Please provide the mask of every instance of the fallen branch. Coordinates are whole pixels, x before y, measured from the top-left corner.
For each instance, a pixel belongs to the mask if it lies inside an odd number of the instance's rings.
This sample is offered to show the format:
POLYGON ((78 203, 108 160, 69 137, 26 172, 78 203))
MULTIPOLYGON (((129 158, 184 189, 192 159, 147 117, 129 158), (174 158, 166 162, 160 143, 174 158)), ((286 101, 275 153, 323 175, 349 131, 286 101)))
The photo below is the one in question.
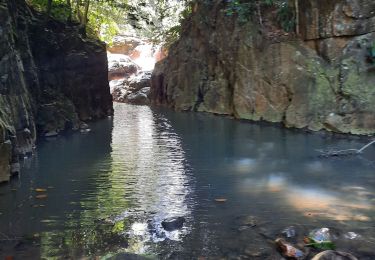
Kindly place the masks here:
POLYGON ((375 139, 373 140, 359 149, 349 149, 333 151, 325 151, 319 150, 317 151, 321 153, 321 156, 325 157, 338 156, 342 156, 357 155, 363 153, 363 151, 373 144, 375 143, 375 139))
POLYGON ((375 138, 374 140, 364 146, 360 149, 359 148, 358 153, 362 153, 363 151, 364 150, 370 146, 371 145, 375 143, 375 138))
POLYGON ((7 235, 1 232, 0 231, 0 235, 4 238, 0 238, 0 242, 7 241, 17 241, 21 239, 20 237, 10 237, 7 235))

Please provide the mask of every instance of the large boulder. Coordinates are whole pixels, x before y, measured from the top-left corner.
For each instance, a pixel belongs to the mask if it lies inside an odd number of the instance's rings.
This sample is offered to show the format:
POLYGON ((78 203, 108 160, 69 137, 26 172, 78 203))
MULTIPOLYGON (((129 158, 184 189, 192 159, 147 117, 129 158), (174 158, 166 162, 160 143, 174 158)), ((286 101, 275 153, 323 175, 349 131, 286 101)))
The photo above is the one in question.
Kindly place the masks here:
POLYGON ((119 36, 114 37, 113 42, 112 44, 108 46, 107 50, 112 53, 115 54, 131 55, 136 47, 140 45, 144 44, 144 41, 136 37, 127 35, 117 35, 119 36))
POLYGON ((33 58, 37 72, 40 86, 36 101, 38 105, 38 110, 36 114, 37 122, 37 130, 41 133, 48 132, 56 128, 57 132, 61 131, 67 128, 76 128, 78 121, 86 121, 93 120, 105 117, 113 113, 112 102, 111 96, 109 90, 107 66, 108 67, 106 48, 104 43, 94 39, 84 38, 78 33, 78 28, 68 26, 65 24, 52 20, 43 27, 44 15, 34 14, 38 19, 31 20, 27 33, 33 58))
POLYGON ((109 54, 108 57, 108 76, 109 80, 112 80, 124 78, 128 77, 133 74, 137 73, 140 69, 140 68, 137 64, 133 62, 131 58, 125 55, 113 54, 109 54))
POLYGON ((146 105, 150 103, 149 98, 151 82, 151 72, 141 72, 141 73, 134 75, 127 79, 111 82, 111 90, 112 96, 114 101, 132 104, 139 105, 146 105))

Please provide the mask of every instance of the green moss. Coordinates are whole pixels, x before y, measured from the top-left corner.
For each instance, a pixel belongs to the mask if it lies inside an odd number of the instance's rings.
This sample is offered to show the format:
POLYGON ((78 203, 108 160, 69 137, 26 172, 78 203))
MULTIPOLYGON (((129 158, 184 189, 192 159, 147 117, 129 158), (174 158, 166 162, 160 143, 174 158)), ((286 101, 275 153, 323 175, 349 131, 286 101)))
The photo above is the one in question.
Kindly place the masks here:
POLYGON ((375 87, 374 89, 375 81, 375 76, 369 73, 359 72, 357 67, 356 62, 350 59, 346 59, 343 63, 346 67, 346 75, 345 75, 341 90, 343 94, 349 97, 355 102, 358 108, 368 110, 375 111, 374 107, 375 101, 375 87))

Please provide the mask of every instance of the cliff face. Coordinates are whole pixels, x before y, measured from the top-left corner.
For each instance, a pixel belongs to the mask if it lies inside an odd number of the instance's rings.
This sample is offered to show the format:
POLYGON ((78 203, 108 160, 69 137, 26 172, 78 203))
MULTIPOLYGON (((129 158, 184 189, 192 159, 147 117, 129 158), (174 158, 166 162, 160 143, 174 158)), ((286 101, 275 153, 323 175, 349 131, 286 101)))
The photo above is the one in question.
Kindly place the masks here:
MULTIPOLYGON (((152 79, 151 96, 155 104, 167 105, 178 110, 189 110, 231 115, 241 119, 262 120, 273 122, 282 122, 285 126, 315 130, 325 129, 337 132, 359 134, 375 134, 375 63, 370 51, 375 41, 375 2, 370 0, 299 0, 299 35, 287 34, 272 26, 262 28, 257 24, 250 22, 239 24, 234 17, 227 17, 223 11, 226 7, 224 1, 215 1, 211 4, 199 4, 194 14, 184 25, 181 39, 171 48, 168 58, 157 64, 152 79)), ((265 21, 274 15, 270 9, 264 13, 265 21)))
POLYGON ((44 17, 28 8, 23 0, 1 0, 0 5, 0 182, 8 180, 11 174, 19 171, 19 159, 31 153, 34 146, 37 135, 71 129, 77 129, 81 121, 85 121, 100 118, 112 114, 112 103, 108 85, 106 52, 104 44, 98 41, 82 39, 73 27, 54 21, 46 22, 44 17))

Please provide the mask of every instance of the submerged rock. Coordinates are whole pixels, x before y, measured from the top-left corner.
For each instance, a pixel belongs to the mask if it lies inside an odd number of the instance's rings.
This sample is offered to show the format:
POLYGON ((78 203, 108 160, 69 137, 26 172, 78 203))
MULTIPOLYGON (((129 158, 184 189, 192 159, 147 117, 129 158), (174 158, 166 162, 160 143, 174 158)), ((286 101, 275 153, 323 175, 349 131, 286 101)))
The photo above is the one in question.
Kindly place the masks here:
POLYGON ((336 245, 332 242, 333 236, 329 228, 319 228, 321 229, 317 229, 310 231, 309 236, 304 239, 305 243, 309 246, 320 249, 335 249, 336 245))
POLYGON ((15 175, 20 173, 21 167, 19 162, 15 163, 12 163, 11 166, 11 170, 10 170, 12 175, 15 175))
POLYGON ((281 254, 285 257, 292 259, 300 260, 305 259, 306 256, 305 256, 304 252, 303 252, 292 245, 288 243, 283 239, 281 238, 279 238, 275 240, 276 245, 281 254))
POLYGON ((283 234, 288 238, 292 238, 296 236, 296 228, 293 226, 291 226, 286 228, 282 231, 282 235, 283 234))
POLYGON ((181 217, 174 217, 166 219, 161 222, 162 227, 167 231, 172 231, 177 230, 182 228, 185 221, 185 218, 181 217))
POLYGON ((353 240, 358 239, 362 237, 361 235, 354 232, 348 232, 344 234, 344 238, 351 240, 353 240))
POLYGON ((56 131, 50 131, 46 133, 45 132, 44 137, 48 137, 46 138, 50 137, 54 137, 58 136, 58 132, 56 131))
POLYGON ((358 260, 357 258, 349 253, 342 252, 338 251, 331 250, 327 250, 318 254, 311 259, 314 260, 358 260))

